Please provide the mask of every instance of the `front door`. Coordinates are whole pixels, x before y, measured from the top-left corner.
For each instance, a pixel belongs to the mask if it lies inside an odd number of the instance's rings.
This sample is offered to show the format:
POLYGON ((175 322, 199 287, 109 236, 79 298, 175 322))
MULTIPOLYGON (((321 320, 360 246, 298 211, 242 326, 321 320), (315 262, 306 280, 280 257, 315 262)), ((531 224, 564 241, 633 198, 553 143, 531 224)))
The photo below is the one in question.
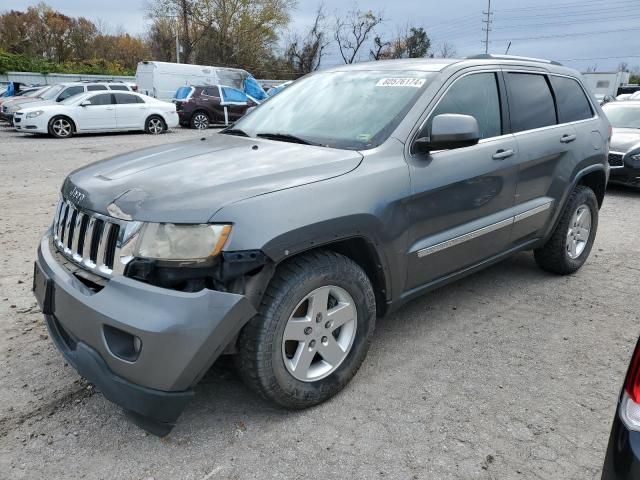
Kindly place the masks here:
POLYGON ((477 145, 458 149, 435 151, 428 154, 413 154, 409 160, 412 193, 408 204, 412 223, 409 235, 407 290, 414 290, 472 266, 503 251, 508 245, 513 219, 512 213, 518 170, 518 147, 513 135, 506 134, 503 118, 505 114, 500 72, 484 72, 465 74, 453 82, 430 114, 419 136, 429 136, 431 119, 437 115, 448 113, 471 115, 478 121, 482 138, 477 145))
POLYGON ((116 129, 116 124, 115 105, 112 93, 104 93, 95 95, 86 99, 92 103, 85 106, 76 106, 77 129, 83 131, 116 129))

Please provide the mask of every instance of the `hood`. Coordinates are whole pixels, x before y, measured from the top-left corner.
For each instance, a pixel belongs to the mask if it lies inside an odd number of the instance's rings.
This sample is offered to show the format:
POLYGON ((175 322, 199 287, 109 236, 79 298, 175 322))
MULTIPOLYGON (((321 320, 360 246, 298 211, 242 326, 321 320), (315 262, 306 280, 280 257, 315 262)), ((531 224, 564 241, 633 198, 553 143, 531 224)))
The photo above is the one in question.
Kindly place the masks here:
POLYGON ((632 149, 636 145, 640 147, 640 129, 630 128, 613 128, 612 138, 611 142, 610 149, 613 152, 625 153, 632 149))
POLYGON ((48 105, 56 102, 45 100, 38 97, 28 97, 20 99, 5 103, 4 105, 11 109, 15 109, 18 105, 22 108, 27 108, 43 105, 48 105))
POLYGON ((215 134, 207 139, 163 145, 133 152, 98 162, 70 173, 63 186, 63 195, 83 208, 120 218, 154 222, 183 223, 205 223, 221 208, 225 205, 255 196, 324 180, 344 174, 356 168, 362 160, 362 155, 358 152, 221 134, 215 134))

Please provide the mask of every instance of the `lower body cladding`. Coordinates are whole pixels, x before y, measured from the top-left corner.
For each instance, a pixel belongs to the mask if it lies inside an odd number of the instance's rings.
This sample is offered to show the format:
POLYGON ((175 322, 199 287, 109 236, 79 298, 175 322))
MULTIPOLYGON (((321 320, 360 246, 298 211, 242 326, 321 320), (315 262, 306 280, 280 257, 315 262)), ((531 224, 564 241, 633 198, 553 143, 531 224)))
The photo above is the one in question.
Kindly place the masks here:
POLYGON ((126 277, 113 277, 100 291, 91 290, 57 261, 47 234, 40 244, 34 275, 34 292, 44 314, 52 339, 69 363, 85 378, 96 385, 106 398, 122 406, 136 424, 150 432, 162 436, 169 432, 193 395, 193 387, 256 311, 246 296, 204 289, 194 293, 181 292, 149 285, 126 277))
POLYGON ((640 432, 629 430, 621 420, 618 411, 616 411, 602 472, 602 480, 636 480, 640 478, 640 432))

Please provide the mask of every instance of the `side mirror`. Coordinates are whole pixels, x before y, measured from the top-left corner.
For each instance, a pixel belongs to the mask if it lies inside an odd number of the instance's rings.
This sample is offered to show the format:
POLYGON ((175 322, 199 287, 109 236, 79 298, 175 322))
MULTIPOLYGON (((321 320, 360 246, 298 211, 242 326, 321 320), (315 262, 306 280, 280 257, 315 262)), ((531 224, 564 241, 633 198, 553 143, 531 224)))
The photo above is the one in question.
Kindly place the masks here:
POLYGON ((414 142, 414 149, 419 152, 423 153, 427 153, 434 150, 440 150, 461 148, 471 146, 477 144, 481 138, 479 126, 475 117, 469 115, 451 114, 442 114, 434 117, 431 123, 431 132, 427 137, 421 133, 418 139, 414 142))
POLYGON ((85 100, 80 103, 80 106, 84 107, 88 106, 92 104, 90 100, 85 100))

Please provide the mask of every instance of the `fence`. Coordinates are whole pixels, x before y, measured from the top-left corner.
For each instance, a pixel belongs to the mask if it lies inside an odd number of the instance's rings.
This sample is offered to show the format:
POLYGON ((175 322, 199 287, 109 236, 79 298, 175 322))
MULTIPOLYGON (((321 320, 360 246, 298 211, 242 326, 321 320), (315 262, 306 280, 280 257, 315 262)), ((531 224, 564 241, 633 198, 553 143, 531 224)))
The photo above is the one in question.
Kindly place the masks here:
MULTIPOLYGON (((6 82, 10 81, 28 84, 48 85, 58 83, 78 81, 101 81, 110 80, 128 82, 135 82, 135 76, 88 75, 82 74, 68 74, 52 73, 46 74, 30 72, 8 72, 5 74, 0 74, 0 82, 6 82)), ((285 82, 283 80, 265 79, 257 81, 266 89, 285 82)))

